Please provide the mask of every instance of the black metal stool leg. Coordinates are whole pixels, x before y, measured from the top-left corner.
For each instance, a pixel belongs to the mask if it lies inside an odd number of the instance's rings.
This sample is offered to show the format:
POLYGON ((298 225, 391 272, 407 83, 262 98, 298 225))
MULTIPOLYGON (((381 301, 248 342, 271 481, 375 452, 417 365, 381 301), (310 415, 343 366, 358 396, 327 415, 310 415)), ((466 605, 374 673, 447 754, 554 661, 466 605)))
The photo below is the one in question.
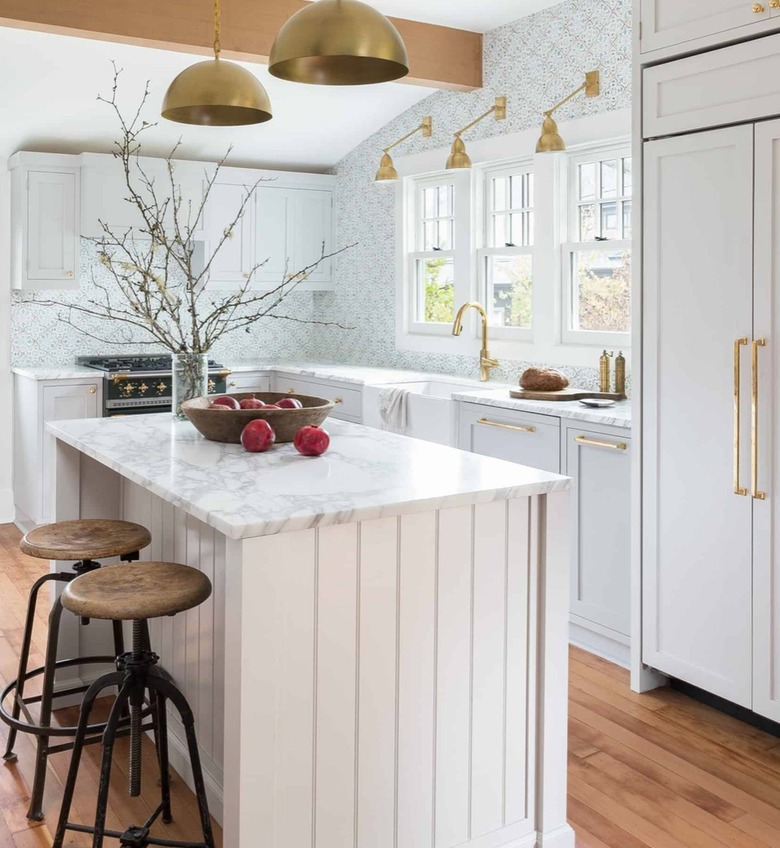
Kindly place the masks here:
POLYGON ((91 685, 83 700, 67 778, 64 788, 59 820, 53 842, 52 848, 62 848, 63 845, 79 769, 80 761, 84 746, 90 715, 97 697, 107 688, 121 684, 125 677, 123 672, 113 672, 100 678, 91 685))
MULTIPOLYGON (((50 725, 54 692, 57 655, 58 651, 60 623, 63 609, 59 596, 53 603, 49 617, 49 628, 45 660, 46 669, 43 677, 40 713, 40 725, 45 727, 50 725)), ((33 783, 27 817, 32 820, 39 821, 43 819, 42 805, 45 785, 48 754, 49 737, 41 735, 37 738, 35 769, 33 783)))
POLYGON ((160 774, 160 781, 162 812, 161 816, 164 823, 170 823, 172 819, 170 789, 170 771, 168 745, 167 710, 167 700, 161 692, 155 692, 152 697, 156 706, 156 723, 155 738, 160 774))
MULTIPOLYGON (((18 721, 21 714, 21 703, 23 698, 33 633, 38 596, 41 588, 50 582, 63 580, 56 574, 47 574, 38 579, 34 584, 30 592, 26 616, 19 662, 18 683, 12 709, 12 717, 18 721)), ((17 757, 14 751, 17 734, 16 728, 10 727, 6 747, 3 759, 10 762, 16 761, 17 757)))

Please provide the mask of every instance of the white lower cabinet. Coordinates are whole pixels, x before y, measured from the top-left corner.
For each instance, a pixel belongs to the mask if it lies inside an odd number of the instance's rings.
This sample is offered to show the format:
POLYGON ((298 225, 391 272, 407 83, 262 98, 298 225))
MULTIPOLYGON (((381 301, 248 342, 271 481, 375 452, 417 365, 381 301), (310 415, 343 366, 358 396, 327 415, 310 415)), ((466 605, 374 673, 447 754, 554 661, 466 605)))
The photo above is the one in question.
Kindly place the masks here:
POLYGON ((362 423, 362 387, 357 387, 353 384, 344 384, 337 381, 325 380, 310 377, 302 378, 297 375, 280 372, 274 373, 272 383, 273 391, 307 395, 325 398, 334 402, 336 406, 332 413, 331 417, 356 423, 362 423))
POLYGON ((630 466, 630 439, 618 428, 593 428, 566 425, 563 436, 565 455, 563 473, 573 479, 571 521, 573 559, 571 575, 571 610, 573 623, 593 628, 610 638, 627 645, 630 631, 630 466))
POLYGON ((271 378, 268 372, 240 372, 231 374, 227 379, 227 390, 228 394, 252 392, 262 393, 271 391, 271 378))
POLYGON ((24 527, 50 522, 53 518, 51 499, 53 488, 54 439, 46 430, 46 422, 99 417, 102 405, 102 380, 65 380, 48 382, 38 381, 16 375, 15 380, 14 489, 17 522, 24 527))

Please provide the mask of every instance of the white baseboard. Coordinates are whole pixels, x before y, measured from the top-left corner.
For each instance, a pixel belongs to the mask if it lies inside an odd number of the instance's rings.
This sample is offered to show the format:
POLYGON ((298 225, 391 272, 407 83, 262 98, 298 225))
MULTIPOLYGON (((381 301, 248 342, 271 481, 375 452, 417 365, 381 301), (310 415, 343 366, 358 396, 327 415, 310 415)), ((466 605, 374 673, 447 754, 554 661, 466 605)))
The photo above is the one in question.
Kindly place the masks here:
POLYGON ((627 669, 630 669, 630 646, 608 636, 594 631, 570 620, 569 627, 569 642, 573 645, 627 669))
POLYGON ((0 523, 13 523, 15 515, 14 500, 13 489, 0 489, 0 523))
POLYGON ((537 836, 536 848, 575 848, 575 843, 576 839, 574 830, 567 824, 548 833, 539 833, 537 836))

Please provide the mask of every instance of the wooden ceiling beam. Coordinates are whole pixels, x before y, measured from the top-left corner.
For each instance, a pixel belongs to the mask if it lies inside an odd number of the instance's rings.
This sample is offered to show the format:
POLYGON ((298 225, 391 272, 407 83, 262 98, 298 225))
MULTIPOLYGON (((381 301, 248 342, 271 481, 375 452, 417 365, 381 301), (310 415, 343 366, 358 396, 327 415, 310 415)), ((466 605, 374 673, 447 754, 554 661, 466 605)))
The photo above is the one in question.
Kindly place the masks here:
MULTIPOLYGON (((148 46, 198 54, 209 54, 213 40, 212 3, 208 0, 95 0, 0 0, 0 25, 148 46)), ((392 19, 406 42, 410 60, 410 73, 404 82, 446 89, 469 91, 482 87, 482 34, 401 19, 392 19)), ((299 0, 222 0, 222 50, 225 57, 266 64, 275 35, 289 16, 307 4, 299 0)))

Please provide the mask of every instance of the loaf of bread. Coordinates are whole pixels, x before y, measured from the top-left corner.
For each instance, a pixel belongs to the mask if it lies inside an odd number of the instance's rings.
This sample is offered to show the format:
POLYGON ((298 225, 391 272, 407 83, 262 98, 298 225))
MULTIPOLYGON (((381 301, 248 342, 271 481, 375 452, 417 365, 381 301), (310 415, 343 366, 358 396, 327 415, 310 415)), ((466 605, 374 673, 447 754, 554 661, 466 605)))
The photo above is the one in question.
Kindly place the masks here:
POLYGON ((520 378, 520 386, 527 391, 535 391, 550 392, 562 390, 569 385, 569 380, 564 374, 557 370, 553 369, 538 367, 532 367, 525 370, 520 378))

